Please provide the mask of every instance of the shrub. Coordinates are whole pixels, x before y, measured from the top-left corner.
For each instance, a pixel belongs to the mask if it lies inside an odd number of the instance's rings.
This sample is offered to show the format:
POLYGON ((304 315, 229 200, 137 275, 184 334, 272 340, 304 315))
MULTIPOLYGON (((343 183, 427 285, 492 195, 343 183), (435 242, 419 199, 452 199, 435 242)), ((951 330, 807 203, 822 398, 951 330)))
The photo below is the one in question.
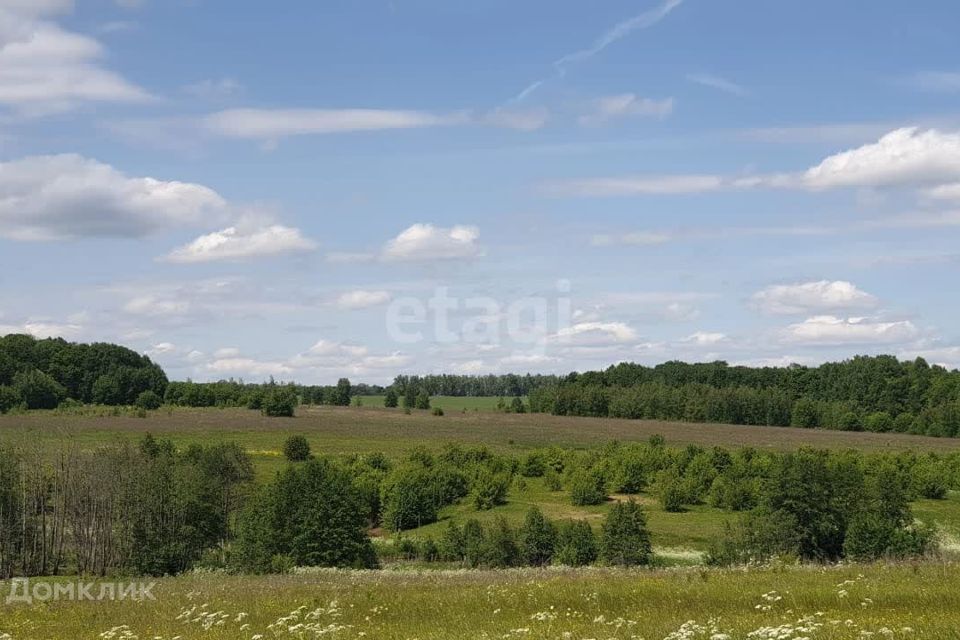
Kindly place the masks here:
POLYGON ((608 514, 602 526, 600 545, 600 557, 606 564, 623 566, 648 565, 652 558, 652 547, 643 508, 631 499, 627 502, 618 502, 608 514))
POLYGON ((528 512, 523 526, 520 533, 520 551, 524 563, 533 566, 541 566, 549 564, 554 554, 557 538, 556 528, 537 507, 532 507, 528 512))
POLYGON ((387 408, 395 408, 398 406, 399 400, 398 394, 396 392, 393 388, 389 388, 386 392, 384 400, 384 406, 387 408))
POLYGON ((488 470, 484 469, 474 481, 472 488, 473 503, 477 510, 488 510, 498 505, 505 503, 511 476, 507 473, 494 473, 488 470))
POLYGON ((838 429, 846 431, 861 431, 862 427, 860 418, 856 412, 849 411, 842 414, 838 424, 838 429))
POLYGON ((723 534, 711 542, 706 558, 707 565, 726 566, 767 560, 778 555, 797 555, 799 547, 794 517, 783 514, 775 514, 763 509, 748 513, 735 525, 727 523, 723 534))
POLYGON ((137 397, 135 402, 135 406, 140 409, 147 410, 154 410, 159 409, 162 405, 162 400, 160 396, 153 391, 148 390, 140 393, 137 397))
POLYGON ((670 469, 662 471, 658 476, 656 486, 657 494, 662 507, 665 511, 674 513, 682 512, 687 501, 687 497, 682 479, 675 468, 671 467, 670 469))
POLYGON ((867 416, 864 421, 864 427, 866 431, 882 433, 893 431, 895 426, 895 421, 887 412, 876 412, 867 416))
POLYGON ((520 550, 518 546, 516 533, 510 526, 503 516, 499 516, 486 535, 484 552, 481 562, 487 566, 495 568, 505 568, 520 565, 520 550))
POLYGON ((269 390, 265 395, 262 402, 262 413, 267 416, 272 417, 294 417, 295 408, 298 404, 298 397, 296 393, 292 388, 286 387, 276 387, 269 390))
POLYGON ((439 556, 441 560, 461 562, 466 558, 466 552, 464 530, 452 520, 448 522, 438 545, 439 556))
POLYGON ((443 416, 444 414, 442 407, 437 406, 432 409, 432 415, 437 416, 443 416))
POLYGON ((482 526, 478 520, 474 519, 470 519, 465 522, 463 529, 463 538, 464 558, 468 566, 473 567, 478 567, 484 562, 486 551, 486 536, 482 526))
POLYGON ((293 435, 286 439, 283 446, 283 455, 288 461, 295 462, 301 462, 310 458, 311 450, 309 443, 304 435, 293 435))
POLYGON ((949 488, 950 481, 947 469, 931 460, 927 460, 915 466, 912 475, 911 489, 914 494, 923 498, 940 500, 946 498, 949 488))
POLYGON ((556 563, 568 566, 581 566, 588 565, 596 561, 598 556, 597 541, 589 522, 581 520, 563 522, 558 526, 556 547, 554 558, 556 563))
POLYGON ((521 474, 526 477, 538 477, 543 476, 546 469, 546 464, 541 453, 537 452, 530 452, 524 459, 521 465, 521 474))
POLYGON ((526 413, 526 408, 523 401, 521 397, 514 397, 511 402, 510 407, 510 412, 520 414, 526 413))
POLYGON ((572 474, 570 482, 570 491, 572 504, 577 506, 596 505, 603 503, 606 498, 606 488, 604 476, 598 469, 578 469, 572 474))
POLYGON ((421 390, 416 396, 415 405, 415 409, 426 410, 430 409, 430 397, 429 393, 425 390, 421 390))
POLYGON ((562 478, 560 474, 551 467, 547 467, 544 473, 544 483, 547 489, 552 492, 557 492, 562 490, 563 488, 562 478))

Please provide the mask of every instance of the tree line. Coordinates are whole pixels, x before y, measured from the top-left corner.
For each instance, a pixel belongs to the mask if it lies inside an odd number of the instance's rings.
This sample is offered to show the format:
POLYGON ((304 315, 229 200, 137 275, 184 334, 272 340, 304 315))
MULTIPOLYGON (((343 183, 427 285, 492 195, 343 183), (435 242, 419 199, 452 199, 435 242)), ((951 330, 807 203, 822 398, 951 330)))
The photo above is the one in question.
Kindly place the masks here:
POLYGON ((561 415, 598 416, 640 419, 650 419, 885 432, 901 432, 948 437, 960 436, 960 373, 926 363, 923 359, 902 362, 891 356, 859 356, 843 362, 822 364, 818 367, 732 367, 722 362, 695 364, 672 362, 653 367, 624 363, 602 371, 570 374, 556 384, 535 388, 530 394, 530 410, 561 415))

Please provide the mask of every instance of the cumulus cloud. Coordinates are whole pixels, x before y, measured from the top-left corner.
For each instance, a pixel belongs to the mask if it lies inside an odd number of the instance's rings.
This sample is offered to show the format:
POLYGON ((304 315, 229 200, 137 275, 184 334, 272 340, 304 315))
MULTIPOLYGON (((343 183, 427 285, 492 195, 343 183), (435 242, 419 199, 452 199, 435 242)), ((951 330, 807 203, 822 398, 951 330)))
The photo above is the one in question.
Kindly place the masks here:
POLYGON ((0 236, 21 240, 48 240, 84 237, 141 237, 160 230, 183 227, 194 227, 229 217, 229 208, 225 200, 215 191, 203 185, 144 177, 130 178, 111 166, 73 154, 38 156, 0 163, 0 236))
POLYGON ((822 315, 809 318, 801 322, 790 325, 782 331, 782 340, 787 343, 810 346, 879 345, 895 344, 907 342, 916 338, 919 332, 916 326, 911 321, 898 321, 888 322, 859 317, 844 318, 828 315, 822 315))
POLYGON ((591 105, 590 112, 579 117, 580 124, 586 126, 596 126, 604 124, 614 119, 633 116, 642 116, 662 118, 672 114, 674 106, 674 99, 668 98, 659 100, 649 98, 639 97, 632 93, 608 96, 597 99, 591 105))
POLYGON ((820 189, 840 187, 877 187, 950 182, 960 179, 960 133, 944 133, 934 129, 922 131, 915 127, 896 129, 883 136, 878 142, 866 145, 830 156, 803 174, 804 184, 813 189, 820 189))
POLYGON ((417 261, 462 259, 473 258, 482 255, 482 251, 478 244, 480 230, 474 226, 457 225, 448 228, 419 223, 409 227, 387 243, 382 252, 382 259, 389 261, 417 261))
POLYGON ((189 243, 172 251, 164 259, 170 262, 181 263, 194 263, 218 261, 234 261, 276 256, 311 251, 316 248, 316 243, 304 237, 299 229, 278 225, 253 228, 231 227, 201 236, 189 243))
POLYGON ((8 0, 0 6, 0 104, 21 115, 40 116, 69 110, 87 102, 143 102, 151 99, 149 93, 101 65, 106 53, 101 44, 93 38, 64 29, 49 19, 56 14, 70 11, 73 2, 54 0, 8 0))
POLYGON ((364 290, 355 290, 342 293, 337 300, 337 306, 342 309, 351 310, 362 309, 381 305, 390 301, 391 295, 386 291, 378 290, 374 291, 364 290))
POLYGON ((859 289, 852 283, 845 281, 835 281, 822 280, 804 283, 770 286, 754 294, 751 299, 753 306, 768 314, 787 315, 832 312, 874 308, 879 303, 876 297, 859 289))

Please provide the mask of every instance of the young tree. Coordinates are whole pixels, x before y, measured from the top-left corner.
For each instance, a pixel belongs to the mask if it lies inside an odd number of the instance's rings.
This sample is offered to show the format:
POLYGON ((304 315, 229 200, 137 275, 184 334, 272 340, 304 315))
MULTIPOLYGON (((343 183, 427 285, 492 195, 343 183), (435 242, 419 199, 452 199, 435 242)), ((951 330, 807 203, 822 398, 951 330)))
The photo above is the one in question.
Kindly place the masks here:
POLYGON ((384 400, 384 406, 387 408, 396 408, 398 405, 398 396, 395 390, 391 386, 386 392, 384 400))
POLYGON ((643 508, 631 499, 627 502, 618 502, 608 514, 603 524, 600 542, 600 557, 606 564, 623 566, 648 565, 652 558, 652 547, 643 508))
POLYGON ((570 492, 572 504, 578 506, 602 504, 606 497, 606 483, 602 472, 598 469, 578 469, 572 474, 570 482, 570 492))
POLYGON ((348 378, 341 378, 338 381, 332 396, 332 404, 339 406, 349 406, 352 394, 352 387, 348 378))
POLYGON ((428 392, 424 389, 417 394, 416 399, 416 404, 415 408, 422 410, 429 410, 431 405, 430 404, 430 396, 428 392))
POLYGON ((137 397, 135 404, 136 407, 146 410, 154 410, 159 409, 162 405, 162 400, 158 394, 151 390, 147 390, 140 393, 137 397))
POLYGON ((521 557, 525 564, 533 566, 543 566, 550 563, 554 554, 557 538, 556 527, 544 515, 540 509, 534 506, 527 513, 524 524, 520 532, 520 545, 521 557))
POLYGON ((588 565, 596 561, 598 556, 597 541, 589 522, 582 520, 569 520, 561 523, 558 528, 556 548, 554 559, 556 563, 568 566, 583 566, 588 565))
POLYGON ((288 461, 295 462, 301 462, 310 458, 311 450, 309 443, 304 435, 294 435, 287 438, 283 446, 283 452, 284 456, 288 461))
POLYGON ((293 417, 299 401, 297 394, 291 387, 272 387, 265 395, 262 402, 262 413, 269 417, 293 417))
POLYGON ((37 369, 31 371, 19 373, 13 377, 13 387, 28 409, 52 409, 57 407, 62 400, 66 398, 66 390, 51 376, 37 369))

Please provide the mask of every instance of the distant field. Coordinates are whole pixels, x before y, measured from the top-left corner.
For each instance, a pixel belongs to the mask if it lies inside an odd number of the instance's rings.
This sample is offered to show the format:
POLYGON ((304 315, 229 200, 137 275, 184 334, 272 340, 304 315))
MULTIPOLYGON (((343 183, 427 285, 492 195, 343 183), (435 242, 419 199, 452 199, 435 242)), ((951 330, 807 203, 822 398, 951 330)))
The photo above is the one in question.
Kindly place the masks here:
POLYGON ((247 640, 251 638, 368 638, 380 640, 444 640, 482 638, 650 640, 771 639, 955 639, 960 628, 960 566, 933 562, 884 566, 792 567, 720 571, 703 569, 659 570, 570 569, 486 571, 402 571, 356 572, 323 570, 285 576, 188 575, 159 580, 153 590, 156 601, 68 602, 0 606, 0 636, 20 640, 75 638, 247 640))
MULTIPOLYGON (((442 407, 445 412, 462 411, 493 411, 497 409, 497 405, 500 399, 496 397, 458 396, 439 396, 431 396, 431 407, 442 407)), ((358 398, 364 407, 384 407, 385 396, 380 395, 354 397, 355 402, 358 398)), ((509 402, 513 398, 504 398, 504 402, 509 402)))

